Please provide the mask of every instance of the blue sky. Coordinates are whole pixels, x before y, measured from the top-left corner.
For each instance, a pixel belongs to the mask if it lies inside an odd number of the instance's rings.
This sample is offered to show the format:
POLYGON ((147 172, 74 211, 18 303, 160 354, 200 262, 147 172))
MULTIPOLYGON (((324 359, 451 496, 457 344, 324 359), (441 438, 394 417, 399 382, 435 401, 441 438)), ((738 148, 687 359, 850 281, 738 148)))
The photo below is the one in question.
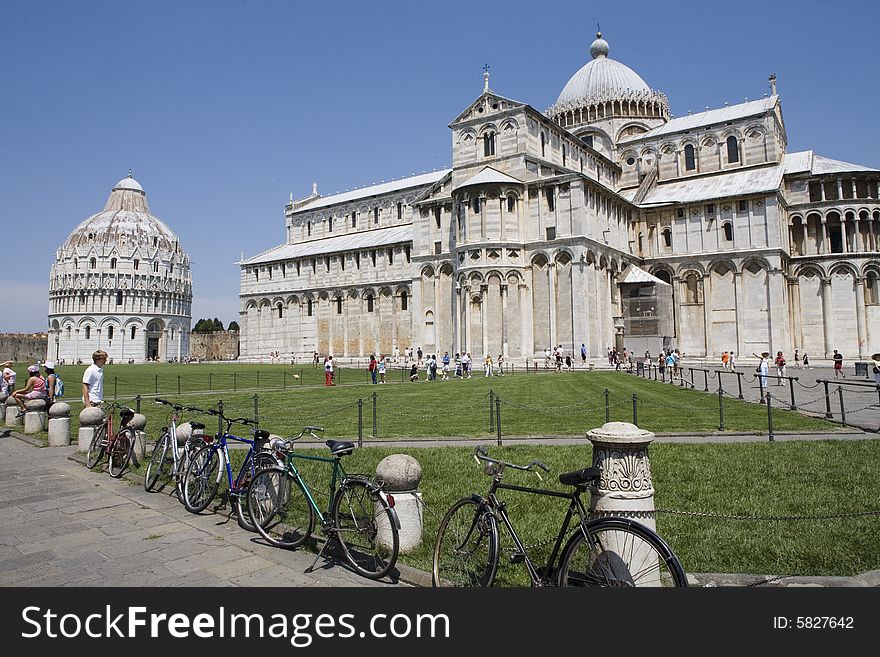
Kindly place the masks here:
POLYGON ((492 90, 544 111, 585 61, 599 20, 612 57, 632 67, 651 87, 667 93, 674 116, 760 97, 768 91, 767 75, 776 72, 791 151, 811 149, 824 156, 880 168, 880 134, 873 122, 878 104, 876 29, 880 6, 872 2, 713 2, 559 1, 315 2, 246 1, 60 2, 5 0, 0 7, 0 216, 4 229, 0 332, 45 330, 49 271, 55 252, 76 224, 101 209, 114 183, 132 171, 147 192, 152 212, 170 225, 191 257, 194 283, 193 321, 202 316, 238 319, 239 254, 252 255, 284 241, 283 206, 290 194, 304 198, 317 180, 320 193, 328 194, 450 166, 451 137, 448 125, 482 90, 482 66, 490 64, 492 90))

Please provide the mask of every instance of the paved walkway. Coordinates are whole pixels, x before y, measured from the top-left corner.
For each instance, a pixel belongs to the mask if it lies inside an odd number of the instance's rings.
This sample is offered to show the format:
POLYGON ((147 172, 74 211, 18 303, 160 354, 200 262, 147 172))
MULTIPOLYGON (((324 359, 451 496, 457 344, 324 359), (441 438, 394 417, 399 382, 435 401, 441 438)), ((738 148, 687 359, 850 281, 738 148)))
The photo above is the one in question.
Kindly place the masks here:
POLYGON ((266 545, 254 534, 243 531, 232 516, 216 514, 192 515, 168 493, 147 493, 141 484, 111 478, 106 471, 94 472, 67 458, 75 453, 75 447, 39 449, 11 435, 0 440, 0 586, 389 586, 390 582, 374 582, 361 577, 337 563, 319 561, 313 573, 305 573, 316 557, 307 551, 287 551, 266 545))

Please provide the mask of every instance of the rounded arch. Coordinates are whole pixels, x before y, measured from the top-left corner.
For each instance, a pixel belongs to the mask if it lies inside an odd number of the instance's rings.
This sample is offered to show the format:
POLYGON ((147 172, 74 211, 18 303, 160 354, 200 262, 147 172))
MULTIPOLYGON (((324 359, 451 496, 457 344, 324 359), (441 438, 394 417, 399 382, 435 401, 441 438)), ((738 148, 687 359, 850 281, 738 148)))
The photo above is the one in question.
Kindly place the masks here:
POLYGON ((829 275, 832 276, 836 274, 844 274, 855 279, 859 277, 858 271, 854 265, 848 262, 835 262, 828 267, 829 275))
POLYGON ((371 297, 375 299, 378 295, 376 289, 371 287, 361 290, 360 295, 361 299, 367 300, 371 297))
POLYGON ((820 263, 806 263, 796 268, 794 274, 797 279, 802 277, 807 278, 817 276, 820 278, 827 278, 827 274, 820 263))
POLYGON ((709 273, 717 273, 720 275, 724 275, 729 272, 736 272, 737 269, 732 259, 726 258, 722 258, 711 261, 708 268, 709 273))
POLYGON ((276 297, 272 299, 271 305, 274 307, 283 306, 284 304, 284 299, 281 297, 276 297))
POLYGON ((386 285, 379 288, 378 293, 379 297, 391 297, 393 293, 391 287, 386 285))
POLYGON ((489 132, 498 132, 497 126, 494 122, 490 122, 480 126, 478 135, 482 136, 489 132))
POLYGON ((566 248, 559 248, 554 254, 553 258, 554 262, 558 264, 565 265, 569 264, 574 261, 574 254, 570 249, 566 248))
POLYGON ((532 255, 530 262, 531 266, 543 269, 543 268, 547 266, 550 260, 546 253, 542 251, 532 255))
POLYGON ((861 270, 861 275, 864 276, 871 272, 876 273, 880 276, 880 260, 870 260, 862 265, 861 270))
POLYGON ((291 295, 287 297, 286 302, 287 306, 290 307, 294 306, 299 305, 300 301, 298 296, 296 295, 291 295))
POLYGON ((629 137, 649 131, 650 127, 645 122, 639 121, 631 121, 624 124, 617 132, 615 141, 618 142, 625 137, 629 137))
POLYGON ((360 296, 359 290, 355 289, 350 289, 344 292, 346 299, 353 300, 357 300, 360 296))
POLYGON ((476 283, 481 283, 484 281, 484 277, 482 273, 478 271, 473 271, 468 276, 468 280, 471 284, 476 283))
POLYGON ((433 277, 435 274, 435 268, 431 265, 426 265, 421 269, 420 274, 421 277, 433 277))
POLYGON ((267 308, 271 306, 269 299, 265 298, 259 300, 258 307, 261 311, 263 308, 267 308))
POLYGON ((678 269, 678 275, 681 276, 688 271, 693 271, 702 277, 706 271, 705 267, 701 263, 691 260, 693 261, 686 261, 679 264, 678 269))
POLYGON ((805 216, 799 213, 795 213, 788 216, 788 221, 789 225, 799 225, 806 222, 805 216))
POLYGON ((747 259, 742 262, 741 272, 744 273, 747 271, 750 273, 755 274, 759 273, 759 270, 769 271, 771 268, 769 263, 765 258, 758 256, 754 256, 747 259))
POLYGON ((98 325, 102 330, 110 326, 120 326, 120 320, 115 317, 105 317, 100 321, 98 325))
POLYGON ((515 131, 519 129, 519 124, 515 119, 511 118, 503 121, 500 126, 501 131, 506 132, 515 131))
POLYGON ((506 272, 504 281, 505 279, 509 285, 516 285, 524 283, 521 273, 518 271, 510 270, 506 272))
POLYGON ((445 261, 440 264, 439 269, 439 273, 444 276, 452 276, 454 273, 454 267, 449 261, 445 261))
POLYGON ((88 325, 95 326, 98 324, 94 317, 90 316, 86 316, 79 319, 76 324, 76 328, 82 328, 88 325))

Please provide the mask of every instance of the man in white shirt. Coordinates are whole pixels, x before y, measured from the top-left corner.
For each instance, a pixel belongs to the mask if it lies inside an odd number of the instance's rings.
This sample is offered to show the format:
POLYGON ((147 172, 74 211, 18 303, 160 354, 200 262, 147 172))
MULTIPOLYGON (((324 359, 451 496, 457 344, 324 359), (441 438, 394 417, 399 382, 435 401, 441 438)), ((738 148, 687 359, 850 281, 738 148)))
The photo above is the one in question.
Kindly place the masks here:
POLYGON ((107 360, 108 354, 102 350, 98 350, 93 353, 93 363, 85 370, 82 381, 83 387, 83 401, 85 407, 100 405, 103 401, 103 382, 104 376, 103 367, 107 360))

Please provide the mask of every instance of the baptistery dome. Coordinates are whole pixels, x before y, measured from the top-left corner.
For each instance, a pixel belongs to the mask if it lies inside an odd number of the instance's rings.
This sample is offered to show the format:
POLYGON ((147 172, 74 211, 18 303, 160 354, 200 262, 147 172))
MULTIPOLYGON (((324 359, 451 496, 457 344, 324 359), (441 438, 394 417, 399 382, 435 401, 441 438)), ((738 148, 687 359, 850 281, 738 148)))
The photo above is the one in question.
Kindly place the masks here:
POLYGON ((103 349, 114 362, 180 359, 188 355, 191 317, 192 286, 188 256, 181 248, 177 236, 162 220, 152 215, 142 186, 129 175, 114 186, 103 209, 78 224, 59 249, 50 274, 49 359, 67 362, 89 362, 92 351, 103 349))

